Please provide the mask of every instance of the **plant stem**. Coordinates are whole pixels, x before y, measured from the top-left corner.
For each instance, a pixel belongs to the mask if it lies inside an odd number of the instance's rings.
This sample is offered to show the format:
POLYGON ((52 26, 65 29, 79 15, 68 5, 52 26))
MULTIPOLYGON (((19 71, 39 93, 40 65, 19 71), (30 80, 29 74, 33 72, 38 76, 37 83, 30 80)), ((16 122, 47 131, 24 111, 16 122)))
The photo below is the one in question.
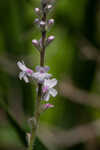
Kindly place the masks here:
MULTIPOLYGON (((36 133, 38 125, 40 114, 40 105, 42 93, 42 85, 40 84, 38 84, 38 90, 36 102, 35 109, 34 117, 36 122, 36 125, 33 124, 32 129, 30 141, 29 149, 27 150, 34 150, 34 144, 36 136, 36 133)), ((46 35, 46 31, 45 28, 42 32, 42 49, 40 53, 40 66, 43 67, 44 66, 45 58, 45 43, 46 35)), ((43 14, 42 21, 46 22, 46 13, 44 11, 45 5, 43 6, 42 7, 43 14)))

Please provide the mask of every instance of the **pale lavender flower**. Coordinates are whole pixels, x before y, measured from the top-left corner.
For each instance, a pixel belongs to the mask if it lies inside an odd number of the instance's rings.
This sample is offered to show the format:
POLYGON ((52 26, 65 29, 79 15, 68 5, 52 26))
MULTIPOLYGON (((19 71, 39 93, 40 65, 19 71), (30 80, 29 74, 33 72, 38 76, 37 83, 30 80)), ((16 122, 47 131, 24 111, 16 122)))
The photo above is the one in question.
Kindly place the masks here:
POLYGON ((19 74, 19 77, 21 81, 23 79, 27 84, 29 81, 28 77, 32 77, 33 71, 34 70, 32 70, 25 66, 27 65, 23 64, 25 63, 23 62, 18 61, 17 64, 21 71, 19 74))
POLYGON ((33 75, 33 78, 37 80, 39 84, 40 83, 43 83, 44 79, 48 79, 51 78, 52 75, 46 72, 50 69, 49 68, 48 66, 43 67, 37 66, 36 69, 37 73, 36 71, 33 75))
POLYGON ((56 92, 58 91, 53 88, 55 85, 56 87, 57 81, 54 77, 54 79, 45 79, 43 84, 42 91, 44 93, 43 100, 48 101, 50 97, 50 95, 54 97, 56 96, 58 92, 56 92))

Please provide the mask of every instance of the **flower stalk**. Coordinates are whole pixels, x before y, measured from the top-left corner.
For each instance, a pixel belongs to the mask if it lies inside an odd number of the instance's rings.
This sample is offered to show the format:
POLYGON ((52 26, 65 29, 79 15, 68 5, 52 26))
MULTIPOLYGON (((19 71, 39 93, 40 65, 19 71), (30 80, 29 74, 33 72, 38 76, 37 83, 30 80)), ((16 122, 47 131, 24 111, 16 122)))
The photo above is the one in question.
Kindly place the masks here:
MULTIPOLYGON (((40 115, 40 105, 42 94, 42 86, 39 82, 38 85, 38 90, 36 102, 35 108, 35 112, 34 116, 36 120, 36 127, 34 127, 34 124, 33 124, 31 136, 30 141, 29 150, 33 150, 34 146, 35 139, 36 135, 36 132, 37 128, 40 115)), ((41 42, 42 48, 40 52, 40 66, 43 67, 44 67, 45 55, 45 45, 46 35, 46 31, 47 30, 43 29, 42 34, 42 44, 41 42)), ((44 12, 45 6, 44 4, 42 7, 43 14, 42 21, 46 22, 46 13, 44 12)))
POLYGON ((35 8, 35 12, 39 18, 37 18, 35 19, 35 23, 41 30, 41 39, 39 40, 35 40, 37 39, 32 40, 32 43, 38 51, 40 55, 40 65, 38 66, 36 66, 36 72, 29 68, 27 68, 23 61, 22 64, 19 60, 17 64, 21 71, 19 74, 20 81, 21 80, 23 79, 27 84, 30 80, 28 79, 31 78, 37 82, 37 95, 35 103, 35 106, 34 117, 31 118, 31 133, 28 133, 27 135, 29 145, 28 150, 34 150, 34 145, 35 139, 37 135, 37 130, 39 122, 40 115, 49 108, 53 108, 54 107, 52 104, 46 103, 49 101, 50 97, 51 96, 55 97, 57 94, 56 88, 55 90, 54 87, 55 85, 56 87, 57 81, 54 77, 54 79, 51 79, 52 75, 48 73, 49 67, 47 66, 45 66, 45 55, 46 47, 53 41, 55 37, 53 36, 49 36, 47 39, 47 29, 49 29, 52 24, 53 26, 54 20, 52 19, 47 20, 47 16, 52 7, 51 0, 41 0, 41 8, 35 8), (45 103, 42 102, 45 101, 45 103))

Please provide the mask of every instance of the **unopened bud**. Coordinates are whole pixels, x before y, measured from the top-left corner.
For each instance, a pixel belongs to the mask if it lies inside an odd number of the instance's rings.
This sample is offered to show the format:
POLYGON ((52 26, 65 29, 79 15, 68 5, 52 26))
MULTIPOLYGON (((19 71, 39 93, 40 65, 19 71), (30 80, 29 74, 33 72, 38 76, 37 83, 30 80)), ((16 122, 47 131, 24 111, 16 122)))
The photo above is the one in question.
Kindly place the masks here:
POLYGON ((34 39, 33 41, 32 39, 32 43, 40 52, 40 46, 39 41, 34 39))
POLYGON ((40 22, 40 27, 45 27, 46 23, 43 21, 40 22))
POLYGON ((39 19, 37 17, 34 22, 34 23, 39 24, 39 19))
POLYGON ((32 44, 36 46, 38 46, 39 45, 38 40, 34 40, 36 39, 32 40, 32 44))
POLYGON ((47 7, 49 11, 50 10, 52 9, 52 5, 48 5, 47 7))
POLYGON ((55 107, 54 106, 54 105, 47 103, 48 104, 44 104, 44 108, 46 109, 55 107))
POLYGON ((49 36, 46 42, 46 46, 47 46, 56 38, 54 36, 50 36, 50 38, 49 36))
POLYGON ((53 25, 54 23, 54 19, 50 19, 49 21, 48 19, 48 25, 53 25))
POLYGON ((53 6, 50 4, 45 7, 45 12, 48 14, 51 10, 53 6))
POLYGON ((46 104, 43 104, 41 107, 41 112, 43 112, 50 108, 53 108, 55 106, 49 103, 46 104))
POLYGON ((41 12, 39 8, 35 8, 35 12, 39 17, 41 14, 41 12))

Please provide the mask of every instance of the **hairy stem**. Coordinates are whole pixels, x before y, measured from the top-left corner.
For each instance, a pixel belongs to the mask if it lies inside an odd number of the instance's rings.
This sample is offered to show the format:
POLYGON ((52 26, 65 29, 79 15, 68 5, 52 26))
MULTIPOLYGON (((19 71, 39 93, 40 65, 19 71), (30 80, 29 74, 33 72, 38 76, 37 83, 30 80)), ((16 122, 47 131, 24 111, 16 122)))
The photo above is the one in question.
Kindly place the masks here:
MULTIPOLYGON (((36 136, 36 133, 38 125, 40 114, 40 105, 42 93, 42 85, 40 84, 38 84, 38 90, 36 102, 35 109, 34 117, 36 122, 36 125, 33 124, 31 135, 30 141, 29 150, 34 150, 34 144, 36 136)), ((42 49, 40 53, 40 66, 43 67, 45 62, 45 44, 46 36, 46 32, 45 28, 42 32, 42 49)), ((42 21, 46 22, 46 13, 44 12, 45 4, 42 9, 43 10, 43 14, 42 21)))

